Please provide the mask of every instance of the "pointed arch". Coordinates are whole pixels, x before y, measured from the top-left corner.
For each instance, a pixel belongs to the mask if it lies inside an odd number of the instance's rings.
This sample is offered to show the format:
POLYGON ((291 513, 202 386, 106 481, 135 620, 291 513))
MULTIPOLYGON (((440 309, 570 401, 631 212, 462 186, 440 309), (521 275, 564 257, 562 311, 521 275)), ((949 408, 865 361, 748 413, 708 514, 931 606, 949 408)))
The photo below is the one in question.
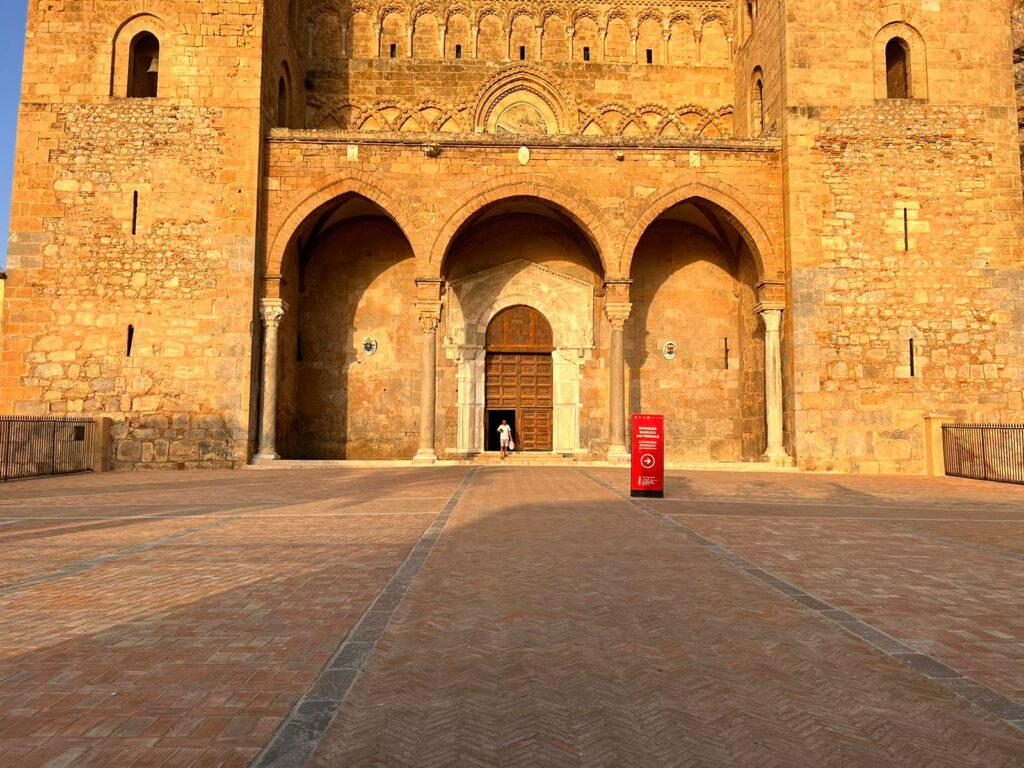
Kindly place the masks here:
POLYGON ((675 206, 690 200, 703 200, 714 204, 722 215, 736 228, 750 250, 757 268, 760 280, 780 280, 784 274, 783 266, 777 255, 767 231, 751 210, 751 206, 738 190, 716 180, 692 178, 661 194, 648 204, 629 230, 618 263, 618 272, 622 275, 629 275, 633 257, 641 237, 655 220, 675 206))
POLYGON ((594 205, 577 189, 556 187, 546 180, 518 175, 496 180, 477 186, 452 207, 445 222, 428 251, 426 276, 441 277, 443 264, 451 246, 461 231, 484 207, 503 200, 519 198, 533 198, 549 205, 570 220, 586 237, 603 272, 608 273, 608 263, 605 256, 610 253, 611 241, 598 208, 594 205))
POLYGON ((409 242, 415 257, 424 252, 420 235, 425 229, 420 226, 416 216, 397 198, 389 194, 375 183, 369 176, 355 175, 350 177, 308 187, 295 195, 290 203, 283 204, 287 211, 279 225, 273 229, 269 247, 265 256, 264 277, 279 277, 288 247, 302 224, 323 209, 344 198, 356 196, 365 198, 382 208, 400 229, 409 242))

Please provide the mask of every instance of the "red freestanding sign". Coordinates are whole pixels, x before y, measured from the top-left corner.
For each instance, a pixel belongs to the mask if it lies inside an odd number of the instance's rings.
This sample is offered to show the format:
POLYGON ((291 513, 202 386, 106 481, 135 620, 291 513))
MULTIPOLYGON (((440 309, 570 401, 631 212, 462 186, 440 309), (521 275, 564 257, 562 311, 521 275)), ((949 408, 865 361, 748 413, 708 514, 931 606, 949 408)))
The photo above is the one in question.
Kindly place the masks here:
POLYGON ((632 418, 631 489, 631 497, 645 497, 664 498, 664 419, 662 415, 634 414, 632 418))

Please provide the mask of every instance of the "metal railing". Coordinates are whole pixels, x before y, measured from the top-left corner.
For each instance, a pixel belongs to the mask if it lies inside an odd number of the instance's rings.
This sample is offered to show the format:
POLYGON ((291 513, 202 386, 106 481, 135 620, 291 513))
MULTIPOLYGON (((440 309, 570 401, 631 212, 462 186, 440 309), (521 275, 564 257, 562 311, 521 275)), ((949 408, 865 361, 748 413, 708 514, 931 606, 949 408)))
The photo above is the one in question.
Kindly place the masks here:
POLYGON ((1010 483, 1024 484, 1024 424, 1009 425, 985 424, 950 424, 942 426, 943 449, 945 473, 950 476, 1010 483))
POLYGON ((15 479, 91 471, 93 438, 96 425, 92 418, 61 418, 0 416, 0 482, 15 479))

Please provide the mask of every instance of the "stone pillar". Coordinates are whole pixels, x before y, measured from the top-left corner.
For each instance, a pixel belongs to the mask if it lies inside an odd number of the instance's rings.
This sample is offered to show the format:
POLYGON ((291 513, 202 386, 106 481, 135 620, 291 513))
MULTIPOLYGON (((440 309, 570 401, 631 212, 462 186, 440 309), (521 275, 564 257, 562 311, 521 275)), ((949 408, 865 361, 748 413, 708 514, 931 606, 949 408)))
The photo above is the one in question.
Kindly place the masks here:
POLYGON ((607 28, 599 28, 598 31, 599 36, 601 45, 600 54, 600 61, 603 63, 606 59, 606 44, 607 28))
POLYGON ((638 41, 638 34, 632 31, 631 36, 632 63, 637 63, 638 41))
POLYGON ((475 61, 478 57, 479 35, 479 27, 476 25, 471 25, 471 33, 473 42, 472 49, 472 57, 475 61))
POLYGON ((571 62, 574 60, 574 41, 575 31, 574 27, 570 26, 565 30, 568 38, 568 61, 571 62))
POLYGON ((536 26, 536 61, 542 61, 543 36, 544 30, 543 26, 536 26))
POLYGON ((414 458, 415 462, 433 463, 437 460, 435 441, 437 358, 437 332, 441 315, 440 287, 442 281, 434 279, 419 279, 417 283, 417 295, 421 297, 415 302, 422 334, 421 396, 420 411, 420 434, 419 447, 414 458))
POLYGON ((609 415, 610 419, 608 461, 627 461, 629 457, 626 437, 625 394, 624 327, 631 310, 631 304, 627 301, 613 301, 612 299, 627 298, 629 281, 614 286, 608 285, 606 294, 609 300, 604 308, 610 325, 609 398, 609 415))
POLYGON ((383 29, 382 26, 375 27, 376 43, 375 47, 377 53, 377 57, 380 58, 382 54, 381 45, 382 47, 382 33, 383 29))
POLYGON ((413 58, 414 53, 413 49, 414 39, 414 26, 407 26, 407 58, 413 58))
POLYGON ((669 56, 671 36, 671 32, 670 28, 663 29, 662 38, 663 38, 662 49, 660 53, 660 63, 664 65, 669 65, 669 56))
POLYGON ((438 58, 442 60, 446 58, 446 41, 447 29, 446 25, 439 25, 439 39, 438 58))
POLYGON ((767 434, 767 448, 763 457, 770 463, 787 467, 793 463, 783 445, 783 392, 780 335, 782 308, 762 306, 757 311, 765 326, 765 403, 767 434))
POLYGON ((272 461, 280 458, 275 449, 278 390, 278 331, 280 322, 288 306, 282 299, 261 299, 259 309, 264 328, 262 380, 262 402, 258 452, 254 458, 255 462, 272 461))

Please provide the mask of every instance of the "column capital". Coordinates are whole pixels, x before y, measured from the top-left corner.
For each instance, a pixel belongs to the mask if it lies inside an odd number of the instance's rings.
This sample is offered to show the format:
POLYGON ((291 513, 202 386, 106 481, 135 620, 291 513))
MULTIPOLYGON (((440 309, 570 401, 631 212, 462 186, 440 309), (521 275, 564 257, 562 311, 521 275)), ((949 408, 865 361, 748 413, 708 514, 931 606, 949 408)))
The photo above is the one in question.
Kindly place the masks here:
POLYGON ((441 301, 421 300, 417 300, 415 304, 421 329, 424 334, 432 334, 436 332, 440 321, 442 309, 442 305, 441 301))
POLYGON ((774 305, 770 303, 761 303, 756 306, 755 312, 763 321, 767 332, 778 332, 781 325, 781 320, 784 308, 780 305, 774 305))
POLYGON ((264 327, 276 330, 288 307, 287 303, 281 299, 270 298, 260 299, 259 311, 264 327))
POLYGON ((618 330, 622 330, 630 315, 632 304, 628 302, 608 302, 605 306, 605 313, 613 329, 618 330))

